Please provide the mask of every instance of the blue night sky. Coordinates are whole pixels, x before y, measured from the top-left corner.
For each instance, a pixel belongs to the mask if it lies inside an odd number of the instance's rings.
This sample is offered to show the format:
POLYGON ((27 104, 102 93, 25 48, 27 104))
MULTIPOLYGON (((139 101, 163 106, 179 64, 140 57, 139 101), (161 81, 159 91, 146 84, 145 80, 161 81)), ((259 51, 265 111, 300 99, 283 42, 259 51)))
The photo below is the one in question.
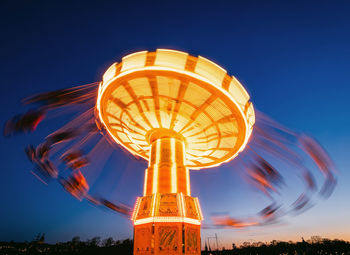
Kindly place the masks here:
MULTIPOLYGON (((202 230, 202 240, 217 233, 221 244, 238 243, 245 240, 300 240, 302 235, 306 239, 313 235, 350 240, 350 171, 350 135, 349 131, 350 91, 350 1, 157 1, 129 1, 125 4, 112 1, 2 1, 0 7, 1 32, 0 51, 0 67, 2 79, 1 108, 1 124, 14 115, 24 111, 19 100, 32 94, 99 81, 105 69, 128 53, 159 48, 177 49, 209 58, 237 77, 247 89, 256 108, 292 129, 311 134, 325 147, 337 165, 338 171, 338 184, 332 196, 326 201, 320 201, 307 212, 294 218, 289 218, 281 225, 252 228, 245 230, 202 230)), ((1 136, 0 152, 2 163, 0 174, 0 240, 31 241, 38 232, 46 233, 47 242, 66 241, 77 235, 84 239, 100 236, 104 238, 110 236, 119 239, 132 238, 132 221, 112 212, 94 207, 85 201, 79 202, 62 189, 58 182, 45 186, 29 173, 31 166, 22 149, 29 143, 39 143, 56 125, 47 123, 39 127, 38 132, 31 135, 20 135, 8 140, 1 136)), ((234 162, 217 168, 191 174, 193 196, 199 197, 205 218, 209 220, 210 212, 222 210, 228 211, 233 215, 243 215, 255 212, 263 206, 261 197, 243 185, 238 175, 231 172, 234 162)), ((136 197, 142 195, 143 174, 146 164, 133 160, 121 151, 116 151, 105 166, 96 166, 97 178, 96 189, 109 194, 110 198, 133 205, 136 197)))

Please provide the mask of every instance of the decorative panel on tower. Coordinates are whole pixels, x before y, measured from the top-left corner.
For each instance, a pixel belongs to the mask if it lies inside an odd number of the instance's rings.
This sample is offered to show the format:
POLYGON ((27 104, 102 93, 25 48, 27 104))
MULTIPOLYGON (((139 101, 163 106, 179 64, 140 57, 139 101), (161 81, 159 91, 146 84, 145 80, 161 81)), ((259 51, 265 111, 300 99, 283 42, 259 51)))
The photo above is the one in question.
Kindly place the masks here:
POLYGON ((152 216, 152 196, 144 196, 146 197, 141 197, 143 198, 139 200, 139 208, 137 213, 137 217, 138 219, 150 217, 152 216))
POLYGON ((181 223, 171 223, 169 224, 164 224, 156 226, 155 230, 156 234, 156 241, 155 239, 156 246, 159 249, 157 254, 178 254, 181 250, 182 243, 181 236, 181 223))
POLYGON ((152 235, 152 224, 146 224, 139 226, 135 226, 134 233, 134 242, 135 249, 134 254, 137 255, 144 255, 151 254, 152 250, 153 250, 154 244, 154 242, 152 246, 153 233, 152 235))
POLYGON ((185 229, 184 233, 185 245, 185 254, 188 255, 200 254, 200 227, 196 225, 189 224, 185 224, 184 229, 185 229))
POLYGON ((177 194, 160 194, 159 197, 159 206, 158 215, 161 216, 178 216, 179 214, 179 212, 177 202, 177 194))

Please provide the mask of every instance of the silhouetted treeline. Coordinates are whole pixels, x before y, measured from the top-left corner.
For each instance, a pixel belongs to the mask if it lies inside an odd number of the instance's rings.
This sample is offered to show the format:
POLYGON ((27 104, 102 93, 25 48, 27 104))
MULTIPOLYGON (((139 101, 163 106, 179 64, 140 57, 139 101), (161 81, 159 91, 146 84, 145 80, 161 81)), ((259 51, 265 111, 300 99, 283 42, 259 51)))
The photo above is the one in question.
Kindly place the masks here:
MULTIPOLYGON (((33 255, 38 254, 70 254, 74 255, 83 254, 114 254, 133 255, 133 241, 129 239, 121 241, 116 241, 111 238, 101 240, 99 236, 86 241, 81 241, 79 237, 74 237, 71 241, 53 244, 49 244, 45 243, 45 236, 39 234, 32 242, 0 242, 0 254, 6 254, 10 255, 17 254, 29 254, 33 255)), ((245 242, 238 247, 232 243, 232 249, 226 249, 222 248, 218 251, 214 250, 210 250, 210 247, 202 251, 202 255, 251 255, 255 254, 264 255, 297 255, 305 254, 350 255, 350 241, 323 239, 315 235, 311 240, 299 242, 285 242, 273 240, 269 243, 257 242, 245 242)))
POLYGON ((219 251, 211 250, 206 247, 206 251, 202 251, 202 255, 253 255, 257 254, 262 255, 303 255, 301 254, 310 255, 318 254, 337 255, 345 255, 350 254, 350 242, 345 241, 336 239, 334 240, 327 239, 323 239, 318 236, 313 236, 310 240, 306 241, 302 238, 302 242, 288 242, 278 241, 274 240, 269 243, 257 242, 249 243, 251 242, 244 242, 240 247, 236 247, 236 245, 232 243, 232 249, 227 250, 223 248, 219 251))
POLYGON ((39 239, 37 238, 31 242, 25 242, 21 243, 10 241, 12 242, 0 242, 0 255, 6 254, 10 255, 19 254, 28 254, 32 255, 39 254, 61 254, 65 255, 102 254, 118 254, 133 255, 133 240, 128 239, 121 241, 114 241, 113 238, 109 238, 102 240, 98 237, 95 237, 89 240, 85 241, 81 241, 79 237, 74 237, 71 241, 53 244, 48 244, 43 242, 43 238, 39 239))

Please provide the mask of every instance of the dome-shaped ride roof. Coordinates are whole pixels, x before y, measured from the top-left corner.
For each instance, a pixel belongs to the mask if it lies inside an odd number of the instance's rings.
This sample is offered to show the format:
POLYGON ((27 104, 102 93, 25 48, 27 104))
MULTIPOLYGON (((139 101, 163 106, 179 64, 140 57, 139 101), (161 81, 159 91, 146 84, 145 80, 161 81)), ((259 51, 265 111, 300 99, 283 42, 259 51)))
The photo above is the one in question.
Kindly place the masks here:
POLYGON ((155 52, 142 51, 125 56, 120 63, 114 63, 105 73, 99 87, 98 98, 96 106, 100 120, 111 137, 130 152, 147 160, 149 159, 150 146, 148 138, 151 131, 159 128, 171 130, 181 135, 185 139, 186 149, 186 161, 189 168, 196 169, 216 166, 233 158, 244 149, 251 133, 255 120, 254 108, 249 100, 249 95, 236 78, 227 74, 225 70, 207 59, 202 57, 194 57, 186 53, 173 50, 159 49, 155 52))

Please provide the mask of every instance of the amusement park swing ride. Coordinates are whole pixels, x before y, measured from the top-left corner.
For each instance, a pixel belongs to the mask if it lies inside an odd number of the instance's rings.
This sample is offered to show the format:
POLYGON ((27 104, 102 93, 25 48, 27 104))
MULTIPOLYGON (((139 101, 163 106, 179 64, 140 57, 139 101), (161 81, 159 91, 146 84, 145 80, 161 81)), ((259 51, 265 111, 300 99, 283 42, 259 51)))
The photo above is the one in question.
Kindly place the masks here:
MULTIPOLYGON (((119 63, 114 63, 104 74, 101 82, 81 86, 42 94, 25 99, 24 103, 40 105, 35 110, 31 110, 8 121, 3 132, 7 136, 22 132, 33 132, 50 110, 77 104, 84 105, 88 109, 78 117, 46 137, 45 141, 37 146, 27 146, 26 152, 35 169, 32 173, 42 180, 57 179, 67 191, 80 200, 86 199, 97 205, 105 206, 131 218, 134 224, 134 254, 200 254, 201 250, 200 228, 203 218, 198 198, 191 196, 190 170, 196 171, 207 168, 216 167, 232 160, 245 160, 246 170, 251 183, 261 191, 269 195, 277 191, 283 180, 282 175, 263 157, 256 152, 261 149, 273 156, 280 158, 297 168, 304 181, 306 191, 300 193, 292 206, 294 211, 304 210, 317 189, 312 173, 300 158, 305 157, 313 161, 316 167, 324 176, 324 183, 318 194, 326 198, 331 194, 336 182, 332 161, 318 143, 310 137, 292 131, 254 110, 249 95, 240 82, 215 63, 201 56, 195 57, 180 51, 164 49, 159 49, 153 52, 143 51, 124 56, 119 63), (97 135, 119 146, 129 153, 148 162, 144 177, 143 196, 138 197, 133 210, 124 204, 116 204, 89 194, 89 185, 83 174, 83 169, 94 159, 83 154, 81 148, 92 135, 97 135), (62 177, 58 165, 51 158, 52 147, 68 141, 73 144, 61 154, 58 161, 73 170, 69 177, 62 177), (252 151, 247 161, 238 156, 245 150, 252 151)), ((262 225, 273 221, 287 213, 281 213, 281 207, 272 203, 259 212, 254 219, 249 222, 228 216, 212 218, 215 227, 232 227, 237 228, 262 225)))

